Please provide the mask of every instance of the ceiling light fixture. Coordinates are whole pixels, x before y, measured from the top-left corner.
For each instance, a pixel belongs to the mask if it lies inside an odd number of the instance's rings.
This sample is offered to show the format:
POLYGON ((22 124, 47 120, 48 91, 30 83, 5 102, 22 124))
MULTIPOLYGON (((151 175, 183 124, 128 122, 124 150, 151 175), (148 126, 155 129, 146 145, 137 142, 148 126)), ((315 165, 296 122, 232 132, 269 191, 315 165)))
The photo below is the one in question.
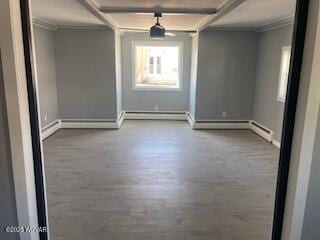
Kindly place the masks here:
POLYGON ((165 37, 165 28, 160 24, 159 19, 161 16, 162 18, 162 13, 155 13, 154 16, 155 17, 157 18, 157 22, 150 28, 150 37, 155 38, 161 38, 165 37))

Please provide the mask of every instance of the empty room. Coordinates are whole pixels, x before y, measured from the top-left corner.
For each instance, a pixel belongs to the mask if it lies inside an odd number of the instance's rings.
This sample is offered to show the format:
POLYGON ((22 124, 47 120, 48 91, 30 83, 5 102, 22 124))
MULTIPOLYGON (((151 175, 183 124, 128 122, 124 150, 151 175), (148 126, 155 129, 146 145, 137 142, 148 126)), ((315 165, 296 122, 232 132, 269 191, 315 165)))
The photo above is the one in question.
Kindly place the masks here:
MULTIPOLYGON (((319 61, 316 55, 307 59, 303 52, 312 49, 303 47, 305 32, 311 36, 306 44, 314 44, 320 33, 315 30, 306 30, 306 15, 303 1, 289 0, 258 1, 254 0, 172 0, 158 1, 134 0, 130 1, 102 0, 31 0, 29 5, 20 0, 23 52, 26 67, 28 108, 30 116, 33 156, 39 157, 32 164, 35 185, 27 190, 35 192, 39 237, 33 239, 70 240, 101 239, 122 240, 279 240, 287 233, 286 240, 316 240, 319 235, 313 233, 312 212, 307 207, 303 216, 311 225, 302 225, 299 239, 292 236, 295 230, 289 229, 287 217, 295 217, 295 202, 287 200, 285 196, 300 199, 298 193, 305 193, 305 201, 316 202, 307 188, 289 185, 293 179, 307 182, 317 175, 311 170, 312 154, 310 154, 309 173, 298 173, 299 163, 289 165, 290 157, 299 155, 298 149, 299 138, 294 138, 296 107, 298 123, 319 129, 319 120, 309 121, 299 118, 299 114, 315 113, 316 103, 297 91, 299 87, 294 80, 300 78, 300 71, 304 66, 303 76, 319 76, 312 67, 311 61, 319 61), (304 99, 306 106, 299 102, 300 98, 304 99), (290 171, 298 171, 296 178, 290 171)), ((8 84, 0 85, 1 112, 14 108, 5 92, 9 90, 8 84)), ((11 156, 7 150, 16 138, 5 130, 1 136, 1 152, 11 156)), ((319 96, 319 89, 312 79, 307 84, 302 84, 302 89, 310 89, 312 96, 319 96)), ((13 179, 19 166, 6 161, 3 169, 12 168, 13 179)), ((0 126, 15 126, 9 117, 1 119, 0 126)), ((8 74, 7 64, 0 64, 0 76, 8 74)), ((1 48, 0 63, 10 55, 1 48)), ((21 195, 9 195, 19 203, 21 195)), ((297 136, 306 137, 302 126, 297 136)), ((18 182, 10 180, 7 185, 16 187, 18 182)), ((315 140, 318 135, 309 130, 315 140)))
POLYGON ((266 4, 252 0, 248 0, 238 6, 232 6, 228 13, 215 20, 218 15, 215 11, 225 1, 204 1, 200 3, 167 1, 156 7, 156 2, 136 2, 134 7, 127 1, 125 7, 115 1, 99 1, 100 13, 92 14, 93 9, 79 1, 32 1, 33 28, 39 98, 40 117, 43 140, 50 234, 55 239, 183 239, 269 239, 271 234, 279 152, 288 68, 289 64, 295 5, 294 1, 276 1, 266 4), (157 32, 149 29, 154 25, 165 30, 157 32))

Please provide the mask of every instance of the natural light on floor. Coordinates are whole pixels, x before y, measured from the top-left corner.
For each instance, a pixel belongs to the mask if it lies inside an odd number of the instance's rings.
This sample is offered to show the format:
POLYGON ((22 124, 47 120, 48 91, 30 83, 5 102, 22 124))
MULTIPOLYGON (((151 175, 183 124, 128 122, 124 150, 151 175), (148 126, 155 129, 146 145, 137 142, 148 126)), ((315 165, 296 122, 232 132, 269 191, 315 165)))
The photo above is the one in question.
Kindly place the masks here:
POLYGON ((135 89, 180 89, 179 74, 180 71, 179 66, 179 46, 145 46, 137 45, 135 48, 135 62, 136 60, 135 69, 135 89))

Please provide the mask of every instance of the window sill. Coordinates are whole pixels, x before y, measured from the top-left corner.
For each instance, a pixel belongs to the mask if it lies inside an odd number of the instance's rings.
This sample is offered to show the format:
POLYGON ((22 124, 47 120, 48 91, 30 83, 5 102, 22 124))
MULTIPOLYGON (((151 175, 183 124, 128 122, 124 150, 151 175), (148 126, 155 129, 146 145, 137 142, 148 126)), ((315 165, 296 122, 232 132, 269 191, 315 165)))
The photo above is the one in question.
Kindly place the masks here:
POLYGON ((145 87, 135 87, 131 90, 136 91, 142 91, 159 92, 182 92, 182 89, 180 88, 159 88, 149 87, 151 88, 145 87))

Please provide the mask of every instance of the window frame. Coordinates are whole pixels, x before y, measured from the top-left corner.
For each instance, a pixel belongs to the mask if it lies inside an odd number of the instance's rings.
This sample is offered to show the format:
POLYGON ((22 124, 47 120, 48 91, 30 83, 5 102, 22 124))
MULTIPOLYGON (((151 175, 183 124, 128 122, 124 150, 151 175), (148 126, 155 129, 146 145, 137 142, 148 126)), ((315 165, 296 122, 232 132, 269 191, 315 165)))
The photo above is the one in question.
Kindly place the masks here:
MULTIPOLYGON (((286 96, 284 97, 280 96, 282 81, 283 81, 282 76, 282 69, 284 64, 288 64, 288 77, 289 79, 290 58, 291 59, 291 49, 292 49, 291 45, 286 45, 281 48, 280 66, 279 73, 278 85, 277 96, 277 101, 282 102, 280 103, 285 103, 286 99, 286 96), (290 55, 289 61, 288 63, 284 63, 283 60, 283 56, 285 51, 289 51, 289 55, 290 55)), ((287 89, 288 84, 288 78, 287 81, 286 87, 287 89)), ((286 91, 286 95, 287 95, 287 90, 286 91)))
MULTIPOLYGON (((131 82, 133 91, 150 91, 173 92, 182 91, 183 87, 183 42, 177 41, 132 41, 132 80, 131 82), (178 47, 178 54, 179 52, 178 61, 178 81, 179 87, 177 88, 153 87, 155 86, 149 87, 142 87, 136 86, 136 48, 137 46, 154 47, 154 46, 163 47, 178 47)), ((157 65, 157 62, 154 62, 155 65, 157 65)), ((155 58, 154 61, 156 60, 155 58)))

